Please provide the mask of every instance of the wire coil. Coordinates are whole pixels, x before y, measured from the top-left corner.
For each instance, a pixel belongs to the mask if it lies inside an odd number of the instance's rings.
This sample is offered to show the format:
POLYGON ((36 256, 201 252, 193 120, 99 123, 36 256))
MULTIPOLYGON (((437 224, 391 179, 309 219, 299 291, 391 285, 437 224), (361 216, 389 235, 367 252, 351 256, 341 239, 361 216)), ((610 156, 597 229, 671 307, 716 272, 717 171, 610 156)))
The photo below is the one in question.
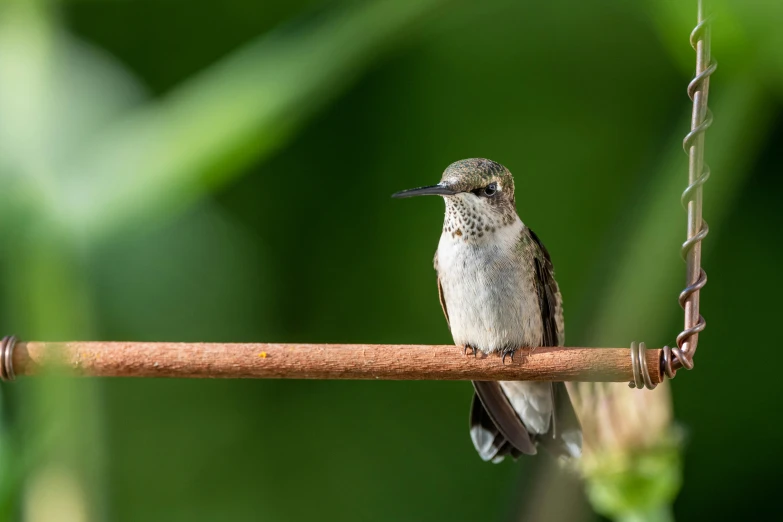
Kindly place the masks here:
POLYGON ((15 336, 5 336, 0 341, 0 379, 4 381, 11 381, 15 380, 15 375, 13 367, 13 354, 17 339, 15 336))
MULTIPOLYGON (((689 184, 682 194, 681 201, 688 213, 689 227, 689 236, 682 246, 681 255, 687 264, 689 277, 698 272, 696 280, 688 284, 679 295, 679 303, 685 312, 685 329, 677 335, 675 347, 663 346, 659 370, 669 378, 674 378, 678 369, 683 368, 690 370, 694 366, 693 357, 697 344, 697 335, 705 329, 706 321, 699 311, 699 293, 707 282, 707 274, 700 265, 700 252, 697 248, 709 232, 709 227, 702 217, 701 190, 710 176, 710 169, 703 160, 704 149, 703 135, 713 122, 713 116, 707 105, 709 78, 717 68, 717 62, 710 57, 710 17, 704 17, 702 0, 698 1, 698 22, 690 36, 690 42, 697 55, 696 75, 688 85, 687 92, 693 103, 694 117, 691 130, 683 139, 683 148, 690 158, 689 167, 689 184), (693 317, 698 317, 694 325, 693 317), (693 228, 699 228, 694 233, 693 228)), ((633 388, 655 389, 645 357, 646 344, 633 342, 631 346, 631 355, 634 380, 628 384, 633 388)))

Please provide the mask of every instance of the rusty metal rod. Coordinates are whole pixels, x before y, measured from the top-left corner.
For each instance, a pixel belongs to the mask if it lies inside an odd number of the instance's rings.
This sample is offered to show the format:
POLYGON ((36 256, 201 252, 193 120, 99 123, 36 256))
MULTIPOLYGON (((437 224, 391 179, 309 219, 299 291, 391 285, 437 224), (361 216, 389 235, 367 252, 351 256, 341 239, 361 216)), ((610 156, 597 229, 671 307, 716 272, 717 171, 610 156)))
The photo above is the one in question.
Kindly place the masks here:
MULTIPOLYGON (((464 355, 461 347, 450 345, 377 345, 242 343, 147 343, 125 342, 74 342, 54 343, 20 342, 4 343, 0 360, 3 375, 30 376, 40 374, 44 368, 63 368, 76 375, 103 377, 347 379, 422 380, 516 380, 621 382, 633 379, 630 350, 626 348, 566 348, 544 347, 519 350, 513 360, 494 355, 464 355)), ((650 349, 644 355, 650 367, 657 368, 661 350, 650 349)), ((662 378, 659 372, 652 372, 656 383, 662 378)))

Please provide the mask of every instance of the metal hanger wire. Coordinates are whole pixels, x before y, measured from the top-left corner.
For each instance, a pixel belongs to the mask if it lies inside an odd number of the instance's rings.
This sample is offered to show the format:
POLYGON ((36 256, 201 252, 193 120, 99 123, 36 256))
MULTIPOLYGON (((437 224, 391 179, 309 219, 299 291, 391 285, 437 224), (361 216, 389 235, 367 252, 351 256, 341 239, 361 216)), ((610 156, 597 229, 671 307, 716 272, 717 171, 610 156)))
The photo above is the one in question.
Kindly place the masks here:
MULTIPOLYGON (((689 158, 689 184, 681 196, 681 201, 687 212, 687 239, 682 246, 681 253, 686 263, 686 279, 687 285, 679 295, 679 302, 684 311, 684 330, 676 337, 676 347, 665 346, 662 350, 660 365, 656 370, 673 379, 678 369, 693 369, 693 359, 698 343, 698 334, 704 330, 706 323, 699 311, 701 289, 707 284, 707 276, 701 265, 701 243, 710 230, 702 217, 703 201, 702 188, 710 176, 710 169, 704 161, 704 134, 714 121, 708 106, 709 80, 718 65, 711 57, 710 46, 710 17, 705 15, 704 0, 697 0, 698 21, 690 36, 691 45, 696 52, 696 74, 686 90, 693 104, 690 132, 683 139, 683 147, 689 158)), ((628 384, 633 388, 655 389, 644 354, 646 348, 645 344, 633 342, 631 346, 631 354, 634 380, 628 384)))

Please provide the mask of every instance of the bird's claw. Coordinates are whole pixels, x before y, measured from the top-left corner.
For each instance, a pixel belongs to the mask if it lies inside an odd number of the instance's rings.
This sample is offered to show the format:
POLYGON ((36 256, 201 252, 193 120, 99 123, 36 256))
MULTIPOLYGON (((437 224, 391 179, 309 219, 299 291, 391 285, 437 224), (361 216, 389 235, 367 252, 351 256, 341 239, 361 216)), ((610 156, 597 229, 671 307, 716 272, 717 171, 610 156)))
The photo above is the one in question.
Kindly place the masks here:
POLYGON ((508 355, 509 357, 510 355, 512 363, 514 360, 514 356, 515 352, 513 351, 509 351, 511 352, 504 352, 502 356, 502 363, 505 364, 505 360, 508 355))
POLYGON ((463 353, 465 356, 469 355, 469 349, 471 353, 475 358, 477 356, 477 352, 476 348, 466 344, 466 345, 463 346, 463 353))

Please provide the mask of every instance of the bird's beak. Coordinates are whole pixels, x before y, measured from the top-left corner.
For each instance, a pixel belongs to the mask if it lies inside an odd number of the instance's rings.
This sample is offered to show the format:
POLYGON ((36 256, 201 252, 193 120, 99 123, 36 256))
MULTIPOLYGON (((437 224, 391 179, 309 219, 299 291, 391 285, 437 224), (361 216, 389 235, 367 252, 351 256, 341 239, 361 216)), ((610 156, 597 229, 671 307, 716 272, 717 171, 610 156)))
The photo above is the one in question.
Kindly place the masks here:
POLYGON ((398 192, 392 195, 393 198, 405 198, 417 196, 430 195, 450 196, 457 194, 457 192, 447 187, 440 185, 433 185, 435 186, 430 186, 411 189, 398 192))

